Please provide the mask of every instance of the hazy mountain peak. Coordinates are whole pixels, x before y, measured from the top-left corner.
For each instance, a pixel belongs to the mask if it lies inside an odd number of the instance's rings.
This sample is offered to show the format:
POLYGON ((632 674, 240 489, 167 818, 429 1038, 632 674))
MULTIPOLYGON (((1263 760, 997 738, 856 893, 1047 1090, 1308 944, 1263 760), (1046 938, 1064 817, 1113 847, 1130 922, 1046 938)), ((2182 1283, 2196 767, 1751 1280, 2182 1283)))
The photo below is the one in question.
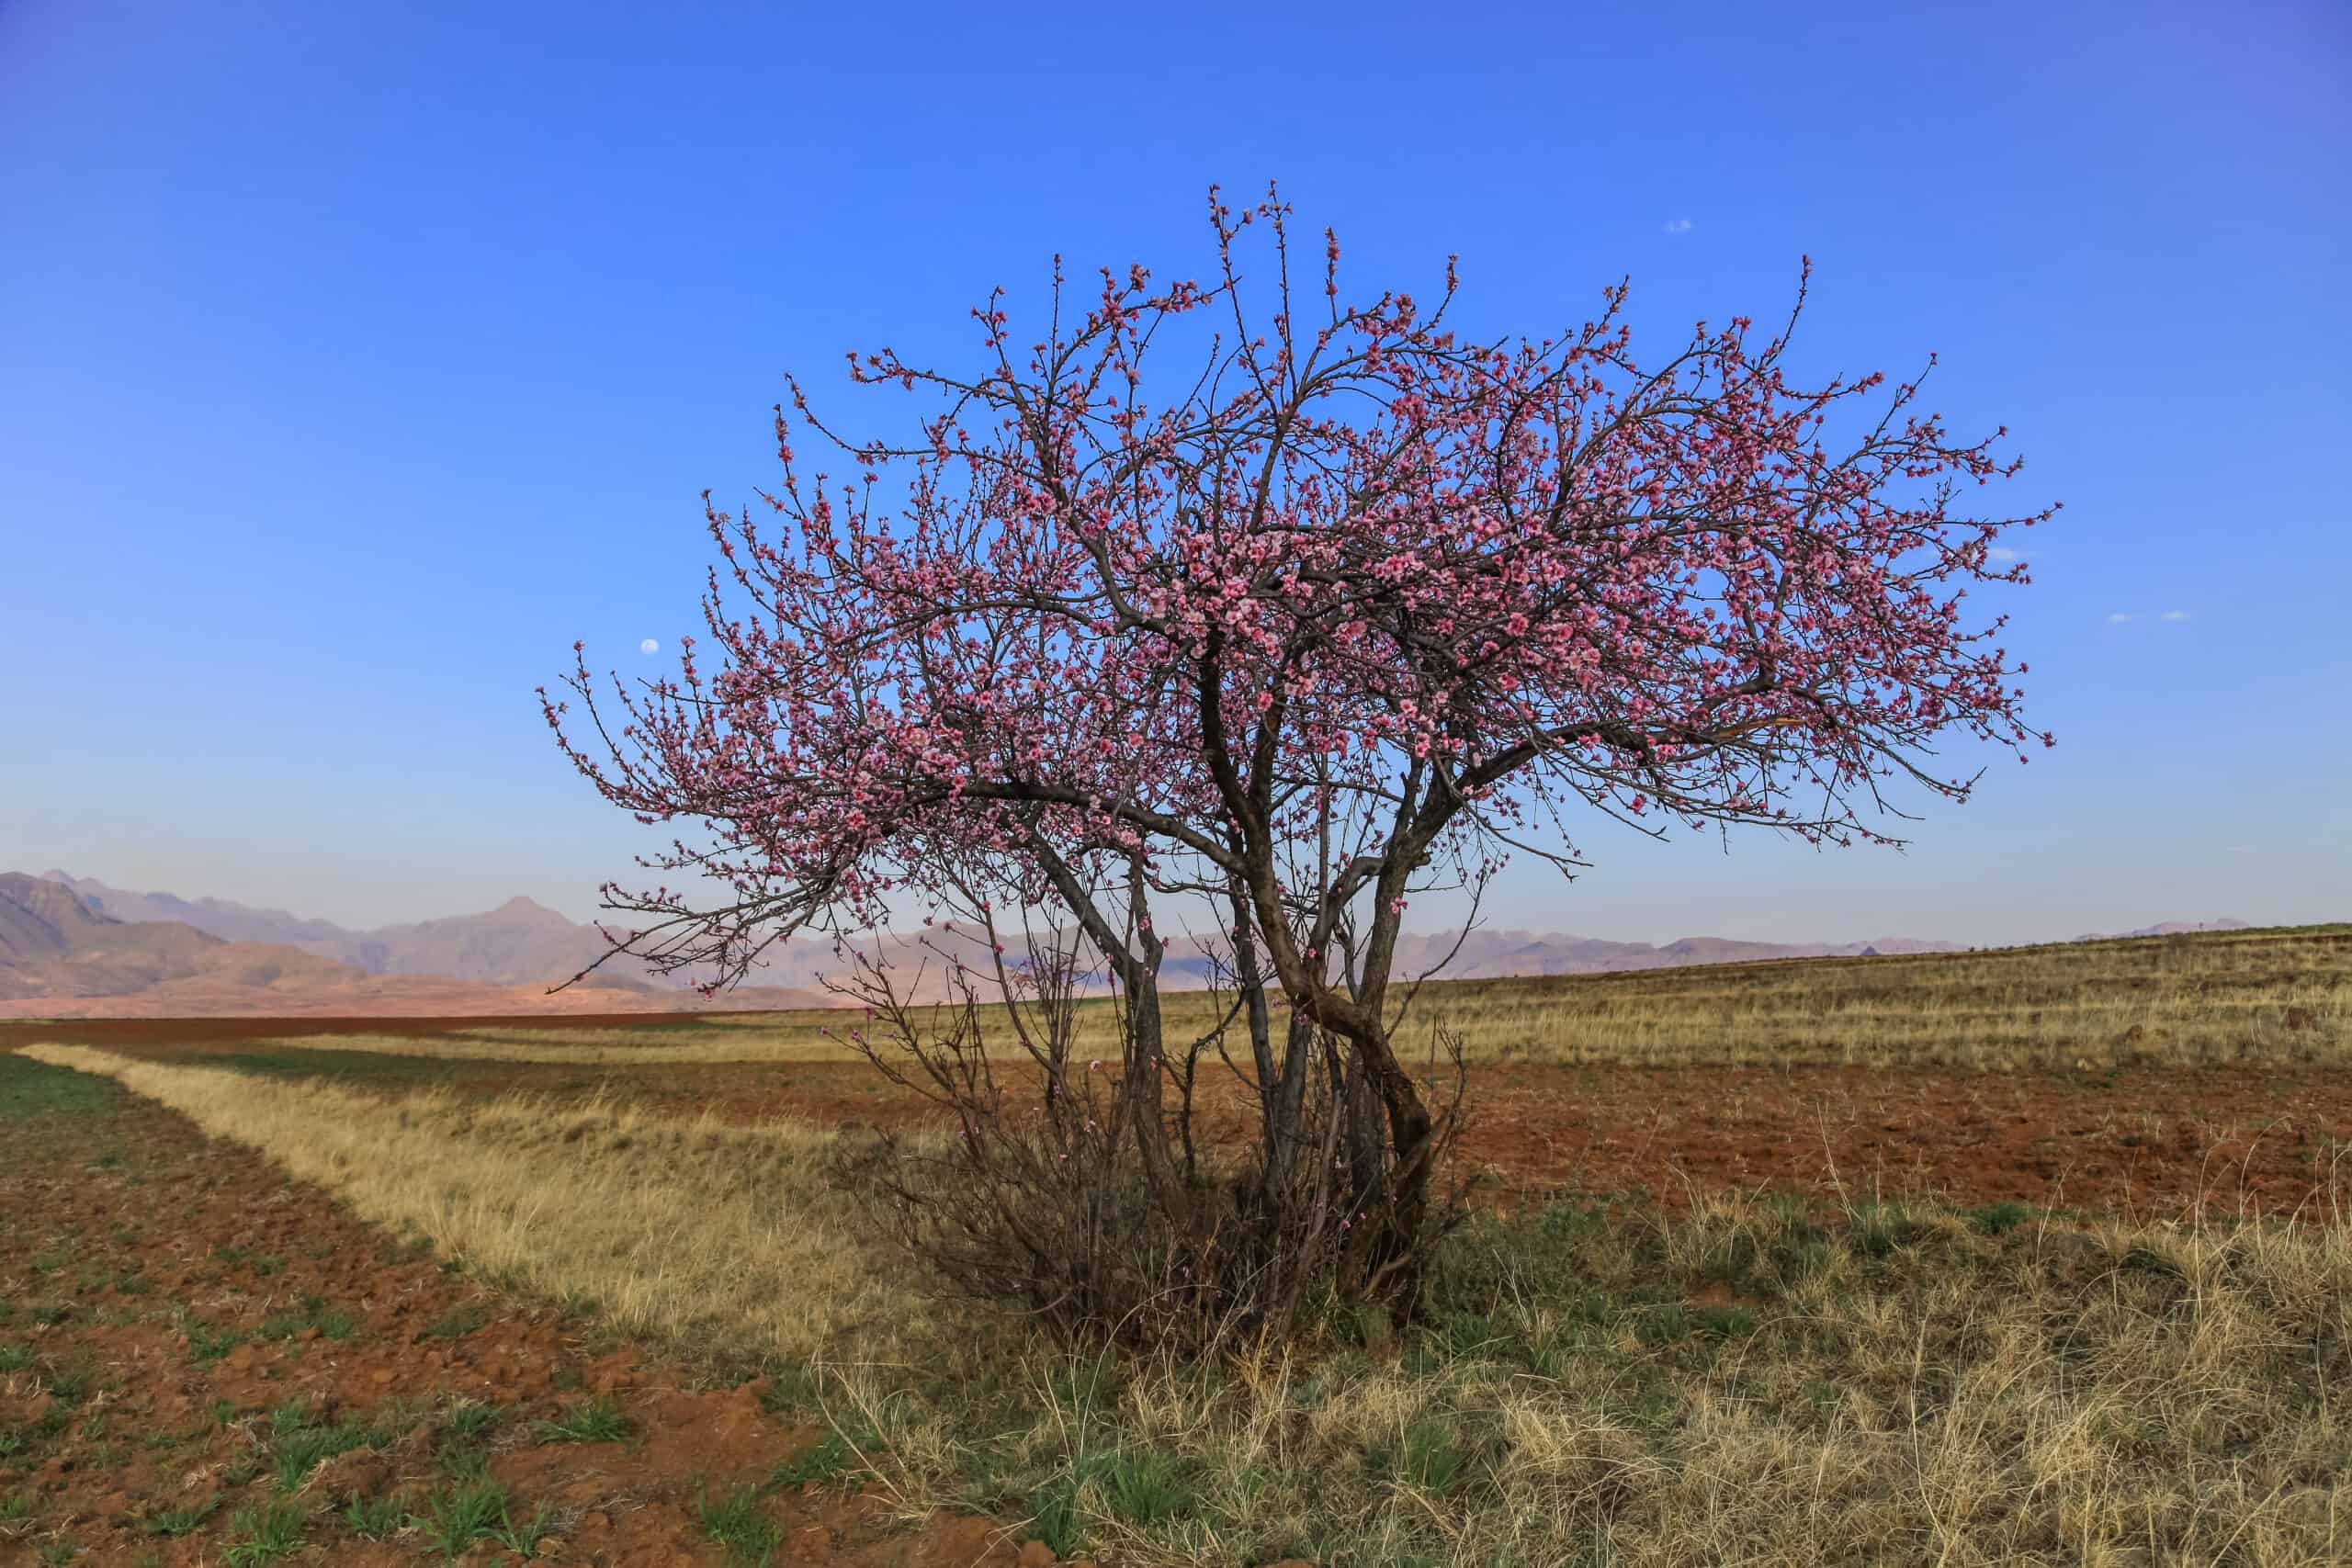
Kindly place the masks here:
POLYGON ((0 1003, 36 998, 115 998, 150 992, 162 984, 197 980, 263 989, 284 984, 311 984, 356 976, 356 972, 287 946, 229 941, 178 920, 125 920, 113 917, 66 878, 0 873, 0 1003))
POLYGON ((557 919, 565 919, 560 913, 526 896, 518 895, 505 901, 489 913, 503 916, 533 917, 550 917, 557 919))
POLYGON ((69 885, 17 873, 0 874, 0 963, 59 956, 72 952, 100 931, 121 924, 89 903, 69 885))

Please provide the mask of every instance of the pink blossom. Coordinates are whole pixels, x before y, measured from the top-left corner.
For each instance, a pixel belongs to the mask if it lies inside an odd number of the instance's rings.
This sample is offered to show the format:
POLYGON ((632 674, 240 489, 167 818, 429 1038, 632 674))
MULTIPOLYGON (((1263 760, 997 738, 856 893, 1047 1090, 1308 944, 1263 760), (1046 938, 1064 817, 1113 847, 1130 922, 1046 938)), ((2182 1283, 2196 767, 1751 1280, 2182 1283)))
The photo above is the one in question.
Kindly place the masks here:
MULTIPOLYGON (((1293 301, 1270 266, 1243 288, 1238 245, 1284 243, 1286 209, 1272 197, 1236 218, 1216 206, 1217 273, 1201 285, 1106 271, 1098 295, 1043 306, 1034 355, 994 299, 978 314, 989 346, 975 367, 932 371, 886 350, 849 357, 854 380, 934 398, 897 442, 840 445, 795 385, 774 426, 781 472, 751 512, 705 511, 718 556, 705 600, 707 650, 684 642, 675 679, 602 698, 577 644, 566 703, 541 693, 544 717, 591 784, 646 822, 700 825, 653 865, 717 878, 731 896, 708 911, 667 888, 607 897, 700 932, 700 957, 745 966, 776 931, 875 922, 897 897, 963 906, 973 896, 1073 915, 1074 887, 1127 906, 1105 929, 1148 932, 1155 892, 1223 884, 1248 864, 1312 865, 1317 833, 1337 820, 1364 833, 1371 858, 1487 876, 1510 846, 1552 843, 1577 812, 1670 823, 1742 821, 1818 842, 1892 839, 1874 806, 1889 783, 1964 799, 1973 780, 1938 772, 1950 742, 2048 743, 2024 724, 2013 665, 1968 587, 2022 579, 1985 566, 1995 539, 2052 514, 1973 515, 1959 501, 2017 466, 1921 409, 1917 378, 1797 381, 1785 362, 1790 327, 1760 340, 1744 316, 1637 359, 1615 286, 1592 320, 1554 337, 1475 341, 1455 335, 1453 274, 1426 304, 1401 291, 1293 301), (1152 345, 1224 331, 1218 373, 1152 345), (837 450, 830 475, 805 457, 809 431, 837 450)), ((1351 1005, 1291 941, 1283 909, 1328 896, 1374 924, 1404 909, 1372 871, 1269 891, 1260 922, 1279 985, 1336 1019, 1351 1005)))

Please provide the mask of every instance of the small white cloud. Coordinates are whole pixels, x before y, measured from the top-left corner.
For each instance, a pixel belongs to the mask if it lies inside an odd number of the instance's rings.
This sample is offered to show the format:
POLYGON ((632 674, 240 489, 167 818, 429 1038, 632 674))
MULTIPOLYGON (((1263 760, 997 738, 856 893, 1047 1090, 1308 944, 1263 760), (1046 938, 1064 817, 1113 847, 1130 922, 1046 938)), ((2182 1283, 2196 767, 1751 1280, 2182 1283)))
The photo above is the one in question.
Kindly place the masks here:
POLYGON ((1692 226, 1691 221, 1686 218, 1675 218, 1668 220, 1664 225, 1664 232, 1670 234, 1680 234, 1690 231, 1692 226))
POLYGON ((2161 619, 2167 622, 2178 622, 2185 621, 2190 618, 2190 613, 2184 610, 2174 609, 2163 612, 2161 619))
POLYGON ((2125 613, 2112 613, 2108 615, 2107 619, 2109 624, 2121 624, 2130 622, 2132 618, 2132 615, 2125 613))
POLYGON ((2007 547, 1996 546, 1988 548, 1987 555, 1989 559, 1998 562, 2014 562, 2028 558, 2027 552, 2007 547))
POLYGON ((659 651, 659 642, 655 639, 650 637, 642 640, 639 646, 641 654, 651 655, 659 651))

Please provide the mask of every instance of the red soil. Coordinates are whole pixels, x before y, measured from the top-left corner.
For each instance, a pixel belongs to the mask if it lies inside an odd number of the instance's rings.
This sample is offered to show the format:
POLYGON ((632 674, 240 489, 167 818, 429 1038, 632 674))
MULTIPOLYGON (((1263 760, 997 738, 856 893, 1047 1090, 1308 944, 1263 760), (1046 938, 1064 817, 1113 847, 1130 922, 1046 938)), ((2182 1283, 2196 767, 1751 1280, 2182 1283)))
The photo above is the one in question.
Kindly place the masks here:
POLYGON ((743 987, 705 1009, 691 993, 591 983, 557 992, 537 983, 506 985, 429 976, 366 976, 351 970, 351 977, 269 984, 253 982, 232 973, 169 978, 129 993, 86 996, 50 994, 0 998, 0 1021, 46 1019, 156 1021, 190 1019, 275 1022, 299 1018, 308 1023, 359 1018, 470 1017, 498 1013, 544 1027, 627 1015, 641 1021, 650 1014, 671 1016, 688 1011, 826 1008, 838 1005, 838 998, 818 988, 743 987))
MULTIPOLYGON (((149 1553, 173 1568, 220 1561, 235 1511, 272 1497, 272 1466, 239 1484, 224 1472, 268 1438, 268 1411, 302 1397, 331 1416, 368 1418, 397 1401, 440 1404, 456 1395, 497 1404, 491 1474, 512 1489, 518 1521, 544 1503, 555 1517, 555 1560, 606 1566, 720 1562, 724 1559, 697 1522, 701 1492, 759 1480, 820 1436, 763 1407, 763 1383, 700 1390, 630 1348, 600 1349, 551 1309, 528 1310, 390 1246, 386 1236, 241 1146, 207 1139, 180 1115, 127 1095, 85 1143, 48 1163, 0 1158, 0 1297, 23 1306, 0 1331, 50 1366, 87 1365, 96 1382, 59 1436, 0 1464, 0 1496, 28 1495, 32 1517, 0 1528, 0 1563, 34 1562, 42 1545, 71 1540, 89 1563, 130 1563, 149 1553), (594 1392, 618 1398, 639 1429, 628 1444, 543 1443, 532 1426, 594 1392), (347 1340, 321 1337, 314 1326, 273 1342, 257 1335, 266 1315, 317 1297, 356 1320, 347 1340), (249 1337, 217 1359, 200 1360, 176 1314, 249 1337), (200 1506, 218 1503, 194 1533, 170 1538, 150 1528, 163 1509, 200 1506), (214 1416, 224 1401, 236 1414, 225 1427, 214 1416)), ((765 1506, 785 1533, 780 1562, 936 1568, 1016 1562, 1011 1533, 989 1519, 935 1518, 917 1532, 893 1527, 888 1499, 810 1486, 773 1495, 765 1506)), ((352 1493, 416 1501, 435 1480, 434 1456, 419 1432, 382 1452, 356 1450, 314 1472, 296 1496, 315 1509, 352 1493)), ((361 1565, 416 1562, 430 1558, 413 1537, 378 1544, 350 1534, 322 1511, 311 1521, 309 1560, 361 1565)), ((30 1428, 53 1404, 35 1370, 0 1374, 0 1431, 30 1428)))
MULTIPOLYGON (((271 1472, 232 1485, 223 1469, 267 1430, 266 1412, 300 1396, 343 1416, 464 1394, 503 1407, 491 1472, 514 1491, 518 1519, 544 1503, 559 1520, 560 1561, 616 1565, 719 1561, 696 1516, 701 1489, 758 1479, 819 1436, 768 1412, 759 1385, 707 1389, 630 1349, 598 1348, 589 1326, 511 1303, 395 1248, 322 1194, 150 1102, 125 1096, 84 1151, 44 1164, 0 1154, 0 1301, 69 1303, 62 1323, 19 1313, 0 1333, 55 1366, 87 1356, 98 1381, 68 1431, 102 1414, 110 1442, 72 1437, 0 1468, 0 1496, 28 1492, 38 1504, 32 1521, 0 1526, 0 1563, 31 1560, 40 1541, 70 1536, 96 1562, 216 1562, 238 1507, 268 1500, 271 1472), (620 1398, 640 1432, 628 1446, 539 1442, 531 1427, 591 1392, 620 1398), (356 1332, 341 1342, 307 1331, 271 1343, 255 1334, 266 1315, 313 1296, 351 1314, 356 1332), (200 1361, 173 1307, 249 1337, 220 1359, 200 1361), (196 1533, 166 1539, 146 1529, 160 1510, 220 1501, 196 1533), (462 1309, 482 1321, 456 1334, 427 1332, 462 1309), (225 1256, 283 1258, 266 1279, 225 1256), (237 1414, 224 1429, 211 1416, 222 1400, 237 1414), (35 1260, 69 1244, 69 1264, 35 1260)), ((1816 1067, 1690 1071, 1510 1066, 1473 1071, 1471 1123, 1454 1167, 1490 1202, 1555 1191, 1647 1190, 1668 1205, 1726 1189, 1800 1190, 1829 1197, 1932 1195, 1967 1205, 2007 1199, 2087 1211, 2297 1213, 2314 1222, 2352 1219, 2352 1075, 2324 1069, 2124 1070, 2101 1076, 1816 1067)), ((768 1066, 661 1063, 653 1043, 643 1066, 582 1068, 425 1059, 398 1065, 460 1092, 605 1092, 671 1111, 910 1126, 926 1109, 858 1062, 768 1066)), ((789 1562, 946 1568, 1015 1560, 1008 1533, 988 1519, 935 1519, 915 1533, 891 1527, 886 1500, 809 1488, 770 1497, 789 1562)), ((0 1049, 37 1039, 77 1040, 153 1059, 194 1061, 288 1030, 281 1019, 0 1023, 0 1049)), ((434 1482, 435 1457, 419 1436, 383 1452, 349 1454, 311 1478, 305 1494, 418 1496, 434 1482)), ((322 1514, 311 1535, 338 1564, 417 1562, 413 1539, 379 1546, 343 1533, 322 1514)), ((300 1030, 425 1036, 508 1019, 300 1020, 300 1030)), ((23 1372, 0 1375, 0 1430, 40 1420, 46 1394, 23 1372)), ((575 1022, 660 1022, 639 1015, 575 1022)))
POLYGON ((108 1046, 164 1046, 226 1043, 300 1035, 339 1033, 417 1038, 488 1028, 590 1029, 665 1025, 724 1017, 745 1010, 714 1010, 692 1013, 629 1011, 567 1012, 556 1019, 542 1012, 372 1015, 338 1014, 185 1016, 0 1018, 0 1050, 47 1041, 108 1046))
MULTIPOLYGON (((2154 1217, 2245 1211, 2352 1221, 2352 1075, 2303 1068, 2290 1072, 2134 1070, 2100 1077, 1836 1067, 1690 1070, 1515 1067, 1473 1069, 1456 1170, 1491 1198, 1645 1190, 1672 1208, 1713 1191, 1796 1190, 1826 1198, 1932 1197, 1968 1206, 2004 1200, 2154 1217)), ((882 1085, 863 1063, 777 1067, 648 1067, 600 1077, 603 1091, 747 1119, 778 1114, 827 1122, 909 1125, 922 1120, 923 1105, 882 1085)), ((529 1089, 533 1068, 506 1066, 492 1080, 501 1088, 529 1089)))
MULTIPOLYGON (((2168 1217, 2189 1212, 2298 1213, 2310 1220, 2352 1220, 2352 1074, 2326 1067, 2218 1068, 2132 1067, 2098 1075, 1854 1067, 1665 1069, 1510 1066, 1474 1068, 1469 1084, 1470 1122, 1456 1162, 1490 1199, 1567 1189, 1595 1192, 1646 1190, 1671 1206, 1708 1191, 1770 1189, 1848 1197, 1936 1195, 1966 1205, 1999 1201, 2168 1217)), ((661 1063, 661 1045, 649 1043, 645 1066, 578 1067, 462 1060, 415 1063, 418 1072, 461 1092, 606 1093, 662 1110, 902 1127, 922 1122, 928 1108, 859 1062, 762 1065, 661 1063)), ((182 1059, 288 1031, 284 1020, 98 1021, 37 1026, 0 1023, 0 1047, 36 1038, 75 1040, 158 1060, 182 1059)), ((301 1020, 301 1033, 369 1032, 420 1036, 526 1019, 301 1020)), ((619 1014, 572 1021, 615 1026, 674 1021, 619 1014)))

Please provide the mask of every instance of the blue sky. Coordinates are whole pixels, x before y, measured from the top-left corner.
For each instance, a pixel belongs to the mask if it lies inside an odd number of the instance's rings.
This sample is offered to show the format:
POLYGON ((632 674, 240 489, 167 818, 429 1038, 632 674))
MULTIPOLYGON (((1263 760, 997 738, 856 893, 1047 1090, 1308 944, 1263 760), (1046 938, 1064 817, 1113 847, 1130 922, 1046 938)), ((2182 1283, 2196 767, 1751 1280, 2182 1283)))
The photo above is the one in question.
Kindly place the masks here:
POLYGON ((1781 312, 1804 253, 1819 269, 1800 366, 1905 370, 1938 350, 1937 404, 1963 430, 2006 423, 2030 462, 2008 500, 2067 509, 2029 540, 2037 583, 2002 595, 2053 751, 1997 766, 1970 807, 1932 810, 1909 852, 1815 852, 1756 838, 1660 847, 1596 823, 1578 883, 1514 873, 1493 908, 1500 922, 1622 938, 1922 935, 1991 942, 2222 914, 2279 921, 2352 916, 2352 659, 2345 642, 2352 525, 2342 470, 2352 423, 2352 14, 2338 5, 1841 6, 1191 6, 290 5, 6 0, 0 23, 0 865, 277 905, 358 925, 490 907, 519 891, 583 918, 639 840, 555 754, 530 695, 582 637, 600 664, 650 674, 636 644, 692 630, 704 560, 698 491, 740 498, 772 474, 766 412, 792 368, 859 419, 906 409, 840 385, 844 348, 967 353, 965 309, 997 281, 1034 301, 1050 258, 1205 271, 1204 187, 1280 181, 1305 222, 1339 227, 1355 284, 1425 288, 1461 253, 1466 322, 1499 333, 1582 320, 1603 284, 1630 274, 1636 343, 1676 340, 1695 319, 1781 312))

